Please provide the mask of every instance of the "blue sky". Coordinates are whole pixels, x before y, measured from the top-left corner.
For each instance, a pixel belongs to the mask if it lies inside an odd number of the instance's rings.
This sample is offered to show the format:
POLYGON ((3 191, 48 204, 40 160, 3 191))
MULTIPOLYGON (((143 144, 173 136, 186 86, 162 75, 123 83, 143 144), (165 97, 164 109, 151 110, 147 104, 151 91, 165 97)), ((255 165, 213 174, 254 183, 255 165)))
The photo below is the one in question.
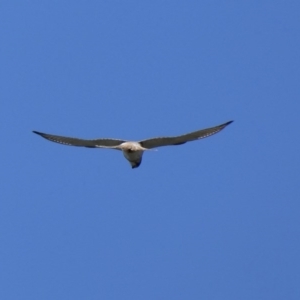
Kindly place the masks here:
POLYGON ((300 76, 300 1, 175 1, 1 1, 0 7, 1 151, 2 161, 0 171, 0 299, 131 299, 231 299, 300 299, 300 222, 299 218, 300 200, 299 80, 300 76), (213 137, 179 146, 159 148, 157 152, 145 153, 141 167, 133 170, 120 152, 63 146, 49 142, 33 134, 32 130, 62 135, 86 138, 108 137, 135 140, 164 135, 175 135, 220 124, 233 119, 234 123, 213 137))

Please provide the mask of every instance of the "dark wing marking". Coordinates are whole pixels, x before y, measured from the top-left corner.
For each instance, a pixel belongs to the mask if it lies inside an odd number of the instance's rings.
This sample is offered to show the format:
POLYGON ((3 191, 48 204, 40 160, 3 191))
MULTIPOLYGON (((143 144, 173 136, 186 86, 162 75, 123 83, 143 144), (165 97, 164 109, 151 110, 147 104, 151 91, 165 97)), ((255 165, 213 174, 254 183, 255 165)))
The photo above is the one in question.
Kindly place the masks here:
POLYGON ((171 137, 163 137, 153 138, 145 140, 138 142, 140 143, 142 147, 149 149, 158 147, 162 146, 179 145, 183 144, 187 142, 196 140, 211 136, 212 135, 217 133, 233 122, 234 121, 230 121, 225 123, 218 126, 213 127, 200 130, 179 136, 171 137))
POLYGON ((122 140, 114 139, 98 139, 88 140, 75 138, 52 135, 35 131, 32 131, 35 133, 50 141, 58 143, 65 145, 75 146, 79 146, 93 148, 97 148, 101 147, 106 148, 117 146, 126 141, 122 140))

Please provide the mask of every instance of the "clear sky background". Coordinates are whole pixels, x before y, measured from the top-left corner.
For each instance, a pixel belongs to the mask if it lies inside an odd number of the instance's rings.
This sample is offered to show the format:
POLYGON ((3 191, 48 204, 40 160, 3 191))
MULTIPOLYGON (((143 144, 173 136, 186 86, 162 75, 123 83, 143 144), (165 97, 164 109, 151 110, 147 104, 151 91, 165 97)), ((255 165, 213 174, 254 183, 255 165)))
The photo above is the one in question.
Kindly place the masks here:
POLYGON ((146 300, 159 299, 185 300, 212 299, 232 300, 300 299, 300 120, 300 2, 287 0, 215 1, 157 1, 23 1, 3 0, 0 4, 0 108, 1 130, 0 207, 0 299, 10 300, 21 299, 110 299, 146 300), (230 120, 236 120, 222 132, 212 137, 180 146, 166 147, 145 154, 141 166, 134 170, 118 151, 61 146, 33 135, 32 130, 61 135, 86 138, 106 137, 136 140, 159 136, 176 135, 203 128, 217 125, 230 120))

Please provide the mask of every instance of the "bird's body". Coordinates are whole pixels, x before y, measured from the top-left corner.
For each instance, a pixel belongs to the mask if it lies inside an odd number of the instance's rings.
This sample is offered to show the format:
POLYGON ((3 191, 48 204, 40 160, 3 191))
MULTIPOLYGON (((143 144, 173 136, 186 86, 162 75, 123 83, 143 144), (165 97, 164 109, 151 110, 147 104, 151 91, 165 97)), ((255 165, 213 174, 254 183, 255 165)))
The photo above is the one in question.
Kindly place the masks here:
POLYGON ((136 168, 141 164, 143 153, 146 149, 142 147, 141 146, 138 142, 124 142, 119 146, 117 147, 121 150, 122 150, 124 157, 128 160, 132 167, 132 168, 136 168))
POLYGON ((201 139, 212 135, 217 133, 234 121, 230 121, 228 122, 217 126, 196 131, 186 134, 178 136, 172 137, 160 137, 143 140, 138 142, 134 141, 128 141, 116 139, 102 139, 86 140, 82 139, 59 136, 47 134, 35 131, 33 132, 51 141, 66 145, 79 146, 91 148, 105 148, 112 149, 121 150, 126 159, 130 162, 132 168, 137 168, 141 164, 143 152, 149 150, 162 146, 180 145, 190 141, 201 139))

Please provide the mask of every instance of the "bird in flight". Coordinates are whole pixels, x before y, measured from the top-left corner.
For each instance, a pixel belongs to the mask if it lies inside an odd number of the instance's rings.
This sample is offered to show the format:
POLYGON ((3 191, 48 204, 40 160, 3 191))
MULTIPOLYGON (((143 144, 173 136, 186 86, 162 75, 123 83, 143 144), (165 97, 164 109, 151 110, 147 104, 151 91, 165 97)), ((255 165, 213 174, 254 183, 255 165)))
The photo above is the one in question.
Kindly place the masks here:
POLYGON ((152 138, 140 141, 129 141, 117 139, 94 139, 90 140, 67 137, 60 136, 54 135, 33 131, 35 133, 53 142, 59 143, 65 145, 86 147, 89 148, 105 148, 112 149, 121 150, 126 159, 128 160, 132 168, 136 168, 139 167, 142 161, 142 158, 144 151, 151 150, 158 147, 165 146, 180 145, 192 141, 208 137, 219 132, 234 121, 230 121, 223 124, 217 126, 196 131, 178 136, 168 137, 160 137, 152 138))

